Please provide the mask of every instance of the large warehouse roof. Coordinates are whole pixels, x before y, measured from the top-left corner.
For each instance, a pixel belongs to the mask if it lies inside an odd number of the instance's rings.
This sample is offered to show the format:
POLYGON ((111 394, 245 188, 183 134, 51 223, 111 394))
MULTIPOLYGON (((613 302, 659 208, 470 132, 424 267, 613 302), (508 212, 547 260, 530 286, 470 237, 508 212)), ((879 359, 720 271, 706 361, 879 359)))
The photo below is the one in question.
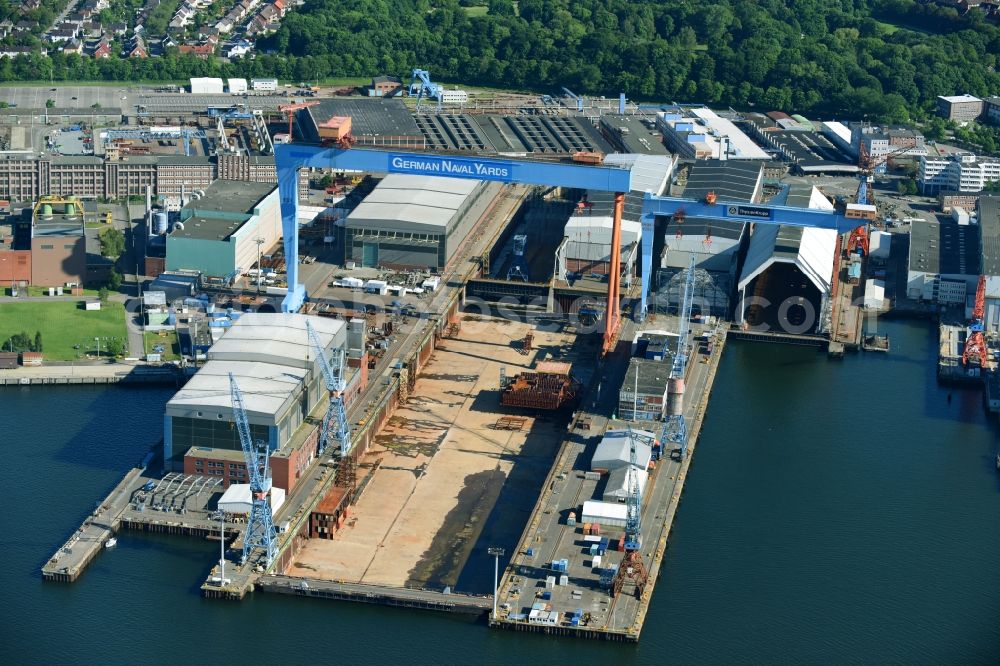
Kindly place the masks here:
POLYGON ((243 394, 248 417, 271 418, 283 412, 287 402, 294 395, 307 373, 305 369, 276 364, 244 361, 223 361, 209 360, 168 402, 168 409, 175 413, 179 410, 184 411, 218 410, 213 413, 228 421, 232 420, 232 404, 228 374, 233 374, 243 394))
POLYGON ((1000 196, 981 196, 978 203, 979 223, 982 239, 983 273, 990 276, 1000 276, 1000 196))
POLYGON ((718 202, 754 202, 762 182, 763 165, 759 162, 750 162, 726 160, 707 160, 697 162, 691 166, 683 197, 702 200, 710 192, 715 192, 718 202))
POLYGON ((997 235, 999 222, 992 225, 980 219, 980 225, 961 225, 950 219, 943 222, 920 219, 911 223, 909 261, 909 270, 930 274, 951 275, 979 275, 983 260, 996 260, 987 252, 981 252, 978 228, 982 229, 982 241, 996 249, 997 235))
POLYGON ((300 110, 297 114, 295 129, 303 134, 308 141, 319 142, 318 125, 335 116, 347 116, 352 118, 352 132, 357 137, 421 137, 421 132, 402 100, 381 98, 367 99, 321 99, 318 105, 300 110))
POLYGON ((631 192, 644 193, 648 191, 656 195, 661 194, 666 187, 672 173, 674 164, 674 159, 672 155, 656 155, 625 153, 613 153, 605 156, 604 164, 631 168, 632 177, 631 184, 631 192))
POLYGON ((337 334, 345 327, 345 323, 341 320, 286 313, 247 313, 234 322, 232 326, 208 352, 209 360, 237 361, 244 360, 278 364, 300 368, 311 368, 315 362, 315 356, 305 327, 308 320, 325 348, 329 348, 337 334))
POLYGON ((726 137, 728 141, 728 150, 733 159, 767 160, 770 156, 755 143, 731 121, 720 116, 706 107, 689 110, 690 115, 699 119, 708 130, 708 134, 717 142, 717 137, 726 137))
POLYGON ((273 183, 268 183, 216 180, 206 189, 203 197, 189 201, 181 213, 182 225, 178 225, 170 234, 175 237, 184 237, 208 240, 226 240, 242 226, 250 217, 259 203, 277 188, 273 183))
POLYGON ((466 199, 480 183, 479 181, 431 176, 420 176, 393 174, 383 179, 366 199, 354 209, 346 219, 346 227, 352 229, 369 229, 444 234, 466 199))

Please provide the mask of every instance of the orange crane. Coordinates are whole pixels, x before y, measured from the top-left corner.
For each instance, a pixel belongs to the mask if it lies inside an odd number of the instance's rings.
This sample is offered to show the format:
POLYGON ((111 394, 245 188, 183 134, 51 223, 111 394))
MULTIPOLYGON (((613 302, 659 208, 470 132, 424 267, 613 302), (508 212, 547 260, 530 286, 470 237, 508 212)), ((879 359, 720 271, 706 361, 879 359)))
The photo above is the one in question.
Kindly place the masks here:
MULTIPOLYGON (((860 142, 858 163, 859 171, 859 185, 856 197, 856 203, 864 205, 876 205, 869 185, 876 169, 894 157, 909 151, 911 147, 907 146, 896 149, 878 157, 873 156, 866 150, 863 138, 860 142)), ((852 230, 849 238, 847 253, 858 248, 866 257, 869 251, 869 241, 868 222, 852 230)))
POLYGON ((980 275, 978 283, 971 323, 969 327, 969 335, 966 341, 963 353, 963 365, 968 365, 970 358, 978 359, 981 370, 985 370, 987 366, 987 347, 984 335, 985 301, 985 295, 986 279, 984 275, 980 275))
POLYGON ((287 114, 288 124, 288 137, 289 142, 293 142, 293 125, 295 113, 299 110, 315 106, 319 104, 318 100, 317 101, 302 102, 284 105, 279 106, 279 112, 287 114))

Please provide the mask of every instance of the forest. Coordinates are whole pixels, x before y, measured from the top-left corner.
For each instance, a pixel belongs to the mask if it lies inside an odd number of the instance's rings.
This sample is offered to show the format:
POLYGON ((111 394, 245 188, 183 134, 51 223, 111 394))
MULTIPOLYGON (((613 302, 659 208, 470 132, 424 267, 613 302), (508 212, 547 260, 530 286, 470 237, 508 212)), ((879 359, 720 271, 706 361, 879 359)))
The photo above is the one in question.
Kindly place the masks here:
POLYGON ((507 88, 553 91, 564 85, 579 93, 613 95, 624 90, 631 98, 660 101, 697 102, 873 117, 902 122, 931 113, 937 95, 965 92, 981 96, 999 93, 1000 28, 985 21, 978 10, 961 17, 955 9, 904 0, 721 0, 711 2, 640 0, 488 0, 487 13, 473 12, 456 0, 307 0, 301 11, 289 15, 264 46, 295 57, 295 78, 307 79, 328 74, 363 75, 376 72, 403 73, 416 66, 427 68, 437 79, 507 88))
POLYGON ((77 80, 175 80, 197 75, 272 76, 297 81, 392 74, 406 78, 413 67, 425 68, 440 82, 553 93, 565 86, 581 94, 611 96, 623 91, 636 101, 699 102, 748 109, 773 109, 900 122, 923 119, 932 114, 936 96, 963 93, 985 96, 1000 94, 1000 27, 986 21, 977 9, 962 16, 953 8, 910 0, 561 0, 436 0, 309 0, 285 17, 279 30, 258 43, 257 58, 236 61, 200 60, 171 53, 164 57, 132 61, 115 58, 99 61, 61 54, 0 60, 0 80, 46 80, 52 71, 77 80))

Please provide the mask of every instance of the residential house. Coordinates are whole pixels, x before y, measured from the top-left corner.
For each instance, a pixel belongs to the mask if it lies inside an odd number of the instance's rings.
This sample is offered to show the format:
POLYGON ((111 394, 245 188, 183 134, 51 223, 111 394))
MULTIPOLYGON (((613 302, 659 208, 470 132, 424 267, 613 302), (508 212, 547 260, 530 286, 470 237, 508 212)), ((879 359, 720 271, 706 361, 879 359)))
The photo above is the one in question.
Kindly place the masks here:
POLYGON ((188 4, 183 4, 178 8, 168 26, 175 29, 180 29, 192 22, 195 14, 195 9, 188 4))
POLYGON ((94 58, 109 58, 112 54, 112 50, 109 42, 103 39, 94 47, 94 48, 90 55, 94 58))
POLYGON ((13 58, 22 55, 27 55, 31 53, 32 49, 26 46, 0 46, 0 57, 8 57, 13 58))
POLYGON ((0 21, 0 37, 6 37, 13 32, 14 28, 13 22, 9 19, 5 19, 2 21, 0 21))
POLYGON ((246 40, 238 40, 238 41, 227 44, 224 50, 225 57, 230 58, 237 58, 245 56, 253 50, 253 44, 246 40))
POLYGON ((31 32, 35 30, 39 25, 37 21, 25 20, 20 20, 15 24, 14 28, 14 32, 31 32))
POLYGON ((145 41, 139 34, 131 39, 123 50, 123 57, 132 58, 147 58, 149 54, 145 41))
POLYGON ((230 19, 228 15, 220 19, 215 23, 215 27, 220 34, 227 34, 232 31, 234 25, 234 21, 230 19))
POLYGON ((169 48, 178 46, 178 43, 171 35, 167 34, 161 42, 161 47, 165 50, 169 48))
POLYGON ((202 59, 207 59, 214 54, 214 46, 208 43, 199 45, 184 44, 178 47, 178 51, 182 54, 190 54, 202 59))
POLYGON ((66 42, 75 39, 77 36, 77 28, 61 27, 57 27, 48 32, 46 36, 47 39, 52 42, 66 42))
POLYGON ((103 27, 100 23, 93 21, 86 21, 81 27, 81 33, 83 37, 92 38, 100 37, 103 33, 103 27))
POLYGON ((83 43, 78 39, 73 39, 65 43, 65 44, 62 50, 64 54, 68 55, 74 53, 79 55, 83 55, 83 43))
POLYGON ((26 0, 21 4, 21 8, 23 12, 32 11, 41 8, 41 0, 26 0))
POLYGON ((105 27, 107 31, 117 36, 122 36, 127 34, 128 28, 126 23, 122 22, 123 23, 112 23, 105 27))

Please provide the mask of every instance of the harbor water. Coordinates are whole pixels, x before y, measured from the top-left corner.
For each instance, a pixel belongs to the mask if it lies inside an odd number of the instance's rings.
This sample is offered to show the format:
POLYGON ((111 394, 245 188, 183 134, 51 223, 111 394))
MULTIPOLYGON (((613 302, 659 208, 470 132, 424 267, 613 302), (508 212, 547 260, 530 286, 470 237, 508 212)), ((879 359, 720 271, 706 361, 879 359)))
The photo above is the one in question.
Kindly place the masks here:
MULTIPOLYGON (((891 354, 852 355, 834 362, 812 349, 733 342, 727 345, 658 586, 638 645, 616 645, 489 631, 484 622, 458 616, 257 593, 243 603, 202 600, 197 590, 216 556, 217 544, 179 537, 122 533, 115 548, 102 553, 75 584, 43 583, 38 568, 130 467, 139 462, 162 428, 162 411, 171 389, 54 386, 2 390, 0 396, 5 422, 0 440, 4 566, 0 577, 7 599, 0 607, 6 660, 86 663, 160 663, 187 658, 225 662, 244 654, 265 662, 364 660, 368 663, 513 663, 718 663, 740 659, 812 663, 850 660, 917 663, 995 663, 1000 652, 1000 476, 994 466, 998 428, 984 412, 979 391, 941 387, 934 382, 936 334, 926 323, 882 322, 880 332, 892 336, 891 354)), ((482 555, 484 570, 492 574, 492 558, 482 555)))

